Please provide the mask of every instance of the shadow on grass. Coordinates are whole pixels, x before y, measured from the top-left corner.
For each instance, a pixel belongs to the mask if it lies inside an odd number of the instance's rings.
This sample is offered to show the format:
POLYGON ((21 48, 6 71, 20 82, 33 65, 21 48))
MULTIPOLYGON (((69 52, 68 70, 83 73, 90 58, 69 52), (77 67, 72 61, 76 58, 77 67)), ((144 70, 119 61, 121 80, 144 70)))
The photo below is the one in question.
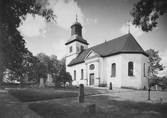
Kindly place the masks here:
POLYGON ((123 101, 119 101, 115 100, 103 95, 104 96, 93 96, 85 97, 85 102, 91 102, 96 104, 96 114, 92 115, 94 116, 89 116, 85 114, 85 108, 83 108, 82 104, 78 103, 75 98, 63 99, 58 99, 54 101, 48 102, 44 102, 29 104, 29 107, 33 110, 39 115, 44 117, 45 118, 60 118, 64 117, 71 118, 89 118, 87 117, 96 118, 113 118, 117 117, 122 118, 128 117, 126 118, 142 118, 166 118, 167 116, 166 110, 167 108, 167 104, 154 104, 142 102, 123 101))
POLYGON ((69 92, 53 91, 48 91, 50 90, 46 91, 47 90, 42 91, 42 89, 40 90, 11 90, 9 91, 10 93, 21 101, 24 102, 40 101, 42 100, 57 99, 64 98, 73 97, 77 97, 78 95, 78 93, 74 92, 69 92))
MULTIPOLYGON (((63 98, 76 97, 78 96, 78 91, 77 87, 76 89, 55 89, 57 90, 53 89, 49 89, 50 88, 46 89, 13 89, 9 90, 9 94, 10 93, 21 101, 24 102, 40 101, 42 100, 57 99, 63 98)), ((95 95, 99 94, 103 94, 102 93, 98 91, 94 91, 88 92, 90 91, 85 91, 85 96, 95 95)))

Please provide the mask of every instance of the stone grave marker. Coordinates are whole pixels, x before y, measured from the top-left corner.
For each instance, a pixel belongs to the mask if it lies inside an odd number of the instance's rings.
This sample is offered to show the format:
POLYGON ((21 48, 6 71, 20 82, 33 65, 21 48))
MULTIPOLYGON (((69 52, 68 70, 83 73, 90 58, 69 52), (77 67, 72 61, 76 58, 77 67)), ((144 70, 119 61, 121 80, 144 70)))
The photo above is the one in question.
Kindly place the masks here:
POLYGON ((110 82, 110 86, 109 89, 112 90, 112 82, 110 82))
POLYGON ((44 79, 42 78, 40 78, 40 86, 38 87, 43 88, 44 86, 44 79))
POLYGON ((28 74, 25 74, 24 77, 24 83, 28 83, 28 74))
POLYGON ((52 82, 53 80, 52 76, 50 75, 52 74, 47 74, 47 86, 51 86, 55 83, 52 82))
POLYGON ((86 106, 85 111, 85 113, 89 116, 91 116, 96 113, 96 105, 92 103, 89 103, 84 106, 86 106))
POLYGON ((79 103, 83 103, 84 101, 84 85, 82 84, 79 85, 79 90, 78 97, 79 103))

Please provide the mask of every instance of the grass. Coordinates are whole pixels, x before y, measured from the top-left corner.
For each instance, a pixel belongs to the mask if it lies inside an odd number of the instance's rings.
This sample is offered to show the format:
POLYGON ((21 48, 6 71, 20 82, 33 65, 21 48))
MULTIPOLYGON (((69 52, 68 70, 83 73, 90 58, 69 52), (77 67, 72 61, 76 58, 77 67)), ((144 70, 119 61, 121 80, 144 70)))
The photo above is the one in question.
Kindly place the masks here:
POLYGON ((74 105, 70 106, 66 106, 62 104, 54 103, 55 104, 49 103, 43 103, 37 104, 39 103, 33 103, 35 104, 30 104, 29 107, 39 115, 45 118, 76 118, 82 116, 82 117, 84 116, 86 118, 82 108, 80 107, 75 106, 74 108, 74 105))
POLYGON ((13 96, 17 97, 20 101, 25 102, 39 101, 43 100, 56 99, 64 98, 73 97, 77 97, 78 95, 78 93, 76 92, 66 91, 66 92, 54 90, 52 89, 34 89, 36 90, 32 89, 23 89, 17 90, 19 89, 15 90, 17 89, 13 90, 9 90, 9 91, 13 96))
POLYGON ((157 104, 159 103, 154 104, 142 102, 122 101, 117 101, 108 97, 109 96, 88 96, 90 97, 86 97, 86 101, 84 102, 92 102, 96 104, 96 114, 95 114, 91 116, 87 115, 85 112, 83 105, 78 103, 75 98, 63 99, 58 99, 53 101, 47 102, 34 103, 29 105, 29 107, 33 110, 39 115, 45 118, 56 118, 54 117, 61 118, 79 118, 77 117, 84 118, 90 118, 88 117, 95 118, 113 118, 117 117, 122 118, 129 118, 133 117, 138 118, 166 118, 167 116, 166 110, 167 108, 167 104, 157 104))
MULTIPOLYGON (((38 101, 45 100, 56 99, 72 97, 77 97, 78 95, 78 88, 74 87, 66 87, 66 89, 61 88, 59 89, 48 88, 38 89, 13 89, 9 90, 10 93, 21 101, 23 102, 27 102, 38 101)), ((96 91, 93 89, 88 88, 86 89, 85 87, 85 96, 93 95, 98 94, 106 93, 107 92, 102 92, 96 91)))
MULTIPOLYGON (((127 118, 131 117, 140 118, 142 117, 147 118, 166 118, 167 116, 166 110, 167 108, 167 103, 163 103, 157 102, 156 103, 138 102, 131 101, 132 99, 136 99, 136 98, 140 100, 144 97, 145 97, 145 92, 147 95, 147 92, 141 91, 142 92, 129 90, 114 91, 95 89, 85 87, 85 102, 89 102, 97 104, 96 105, 96 114, 95 114, 91 116, 90 115, 85 113, 85 107, 77 101, 78 92, 78 88, 73 87, 68 89, 68 87, 65 89, 56 89, 56 90, 52 88, 38 89, 11 89, 9 92, 23 102, 31 102, 27 104, 29 104, 29 108, 36 112, 39 115, 45 118, 79 118, 77 117, 84 118, 112 118, 110 117, 116 118, 114 117, 127 118), (100 94, 102 93, 112 93, 109 95, 93 96, 89 96, 87 95, 96 94, 100 94), (39 101, 41 102, 36 102, 30 103, 33 101, 39 101), (49 100, 47 101, 41 101, 43 100, 49 100), (131 98, 129 99, 127 101, 127 98, 131 98), (65 99, 60 99, 60 98, 64 98, 65 99), (130 96, 128 97, 125 96, 130 96)), ((153 98, 157 97, 156 100, 160 97, 161 97, 165 100, 166 96, 165 98, 166 93, 162 92, 153 92, 155 93, 150 96, 153 98)))

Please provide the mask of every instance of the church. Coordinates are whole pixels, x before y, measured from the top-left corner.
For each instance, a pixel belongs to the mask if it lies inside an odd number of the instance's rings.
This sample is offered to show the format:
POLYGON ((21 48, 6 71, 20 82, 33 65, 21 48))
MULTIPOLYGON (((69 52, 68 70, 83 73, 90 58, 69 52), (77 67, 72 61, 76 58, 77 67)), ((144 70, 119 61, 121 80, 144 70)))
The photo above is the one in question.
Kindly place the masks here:
POLYGON ((82 33, 82 26, 76 19, 76 21, 71 27, 71 38, 65 43, 66 47, 66 71, 70 73, 72 77, 72 85, 78 86, 81 82, 85 86, 109 86, 111 82, 113 87, 124 88, 146 89, 148 86, 148 56, 132 35, 131 32, 127 34, 111 40, 105 42, 95 46, 88 48, 89 43, 83 38, 82 33))

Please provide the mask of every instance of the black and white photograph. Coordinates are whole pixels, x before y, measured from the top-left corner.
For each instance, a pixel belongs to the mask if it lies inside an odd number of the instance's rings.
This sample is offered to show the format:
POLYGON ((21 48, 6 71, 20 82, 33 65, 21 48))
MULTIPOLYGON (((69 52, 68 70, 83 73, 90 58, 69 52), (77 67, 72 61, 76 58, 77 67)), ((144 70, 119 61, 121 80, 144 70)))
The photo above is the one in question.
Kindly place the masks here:
POLYGON ((167 25, 167 0, 0 0, 0 118, 167 118, 167 25))

